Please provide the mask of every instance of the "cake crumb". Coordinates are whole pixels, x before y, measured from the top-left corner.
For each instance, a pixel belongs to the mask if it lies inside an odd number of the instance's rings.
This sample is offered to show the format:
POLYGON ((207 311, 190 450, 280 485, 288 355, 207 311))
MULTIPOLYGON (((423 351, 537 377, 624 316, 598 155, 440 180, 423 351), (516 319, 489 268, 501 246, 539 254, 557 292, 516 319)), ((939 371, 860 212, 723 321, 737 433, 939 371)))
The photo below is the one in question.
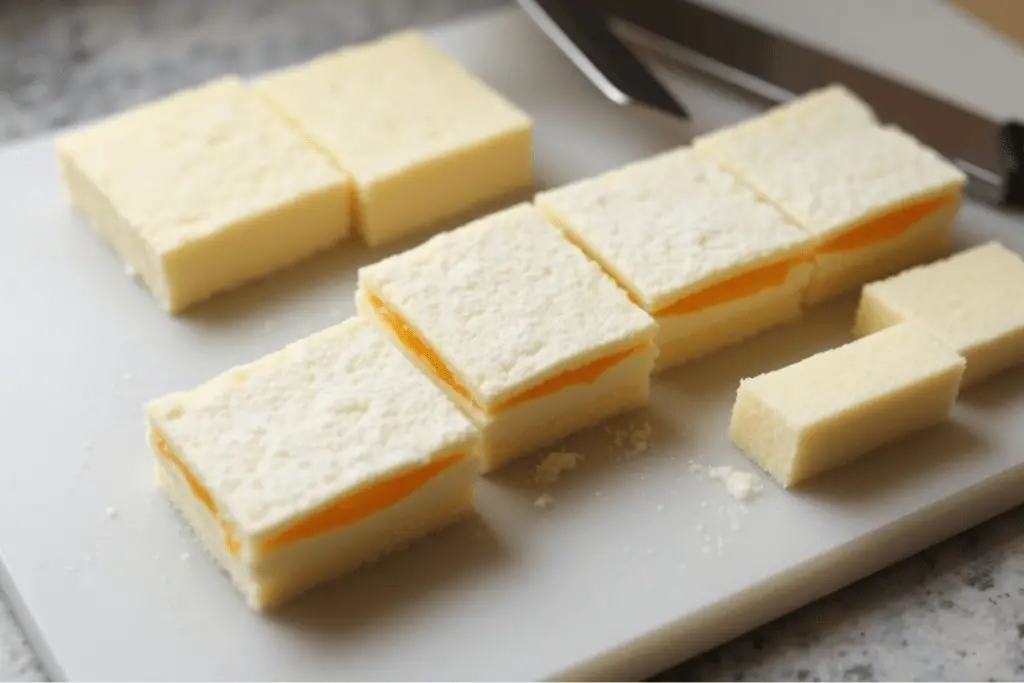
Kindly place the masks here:
POLYGON ((182 552, 180 555, 180 558, 182 562, 188 562, 190 559, 190 553, 186 552, 182 552))
POLYGON ((132 379, 132 374, 127 372, 124 372, 122 376, 125 381, 131 381, 132 379))
POLYGON ((124 270, 126 276, 133 280, 138 280, 139 276, 137 269, 130 265, 125 265, 124 270))
POLYGON ((91 441, 87 440, 83 442, 83 449, 88 452, 93 450, 93 445, 91 441))
POLYGON ((119 515, 118 511, 115 507, 111 506, 106 508, 106 516, 110 519, 116 519, 119 515))
POLYGON ((763 486, 756 476, 748 472, 737 470, 729 466, 711 467, 708 471, 710 478, 723 482, 728 493, 738 501, 749 501, 763 490, 763 486))
POLYGON ((626 427, 609 429, 609 433, 613 434, 613 442, 616 447, 622 449, 622 458, 627 460, 645 452, 650 449, 650 437, 653 430, 652 426, 648 421, 638 424, 632 424, 626 427))
POLYGON ((689 468, 692 473, 699 474, 703 474, 705 470, 704 466, 696 462, 691 460, 689 463, 689 468))
POLYGON ((534 475, 535 482, 546 484, 556 483, 562 473, 573 469, 584 459, 584 455, 575 451, 551 451, 537 466, 534 475))
POLYGON ((547 509, 554 502, 554 498, 552 495, 545 493, 540 496, 535 500, 534 504, 537 508, 542 509, 547 509))

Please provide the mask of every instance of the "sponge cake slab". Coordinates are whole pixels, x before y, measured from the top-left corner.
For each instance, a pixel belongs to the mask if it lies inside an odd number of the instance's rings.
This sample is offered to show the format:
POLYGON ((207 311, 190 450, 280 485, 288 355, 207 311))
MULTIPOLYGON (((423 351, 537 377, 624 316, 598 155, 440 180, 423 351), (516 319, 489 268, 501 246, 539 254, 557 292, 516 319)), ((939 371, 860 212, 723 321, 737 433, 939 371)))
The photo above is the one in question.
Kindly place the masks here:
POLYGON ((716 165, 685 147, 641 161, 603 175, 539 194, 535 201, 540 211, 616 279, 633 299, 659 321, 657 369, 664 369, 739 340, 801 314, 801 294, 810 277, 809 247, 813 240, 766 201, 716 165))
POLYGON ((147 406, 148 439, 155 455, 158 481, 214 558, 223 566, 253 608, 271 608, 311 587, 440 528, 473 510, 473 482, 479 468, 475 451, 476 431, 457 408, 365 321, 355 317, 250 364, 234 368, 195 389, 158 398, 147 406))
POLYGON ((530 205, 522 204, 432 238, 420 246, 360 269, 357 304, 361 313, 381 327, 397 346, 457 402, 482 431, 482 451, 485 471, 646 401, 655 357, 656 321, 631 301, 615 282, 566 239, 530 205))

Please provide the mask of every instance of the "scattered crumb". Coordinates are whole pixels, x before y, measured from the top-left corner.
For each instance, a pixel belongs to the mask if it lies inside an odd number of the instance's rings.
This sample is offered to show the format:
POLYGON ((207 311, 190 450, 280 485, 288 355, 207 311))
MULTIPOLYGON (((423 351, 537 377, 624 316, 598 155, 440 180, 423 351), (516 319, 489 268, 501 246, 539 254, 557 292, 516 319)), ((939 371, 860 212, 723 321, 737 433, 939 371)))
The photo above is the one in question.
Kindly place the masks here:
POLYGON ((554 497, 552 495, 545 493, 540 496, 535 500, 534 504, 537 508, 544 509, 548 508, 554 501, 554 497))
POLYGON ((650 556, 654 554, 654 549, 652 548, 648 548, 646 552, 647 555, 650 556))
POLYGON ((716 540, 716 544, 717 554, 720 556, 724 553, 724 539, 722 536, 718 536, 716 540))
POLYGON ((119 512, 116 508, 111 506, 106 508, 106 513, 107 517, 111 519, 115 519, 119 516, 119 512))
POLYGON ((709 468, 709 477, 724 482, 727 492, 734 498, 741 501, 750 500, 763 490, 763 486, 756 476, 750 473, 737 470, 728 466, 709 468))
POLYGON ((659 512, 664 510, 664 506, 661 504, 657 504, 655 507, 658 512, 659 510, 659 512))
POLYGON ((88 441, 83 442, 83 449, 86 451, 91 451, 93 450, 93 446, 92 442, 87 440, 88 441))
POLYGON ((624 428, 617 428, 610 431, 613 435, 613 442, 616 447, 623 449, 623 458, 628 459, 645 452, 650 449, 650 439, 652 431, 652 425, 647 421, 640 424, 632 424, 624 428))
POLYGON ((138 276, 138 272, 133 266, 129 265, 125 265, 124 269, 125 273, 129 278, 133 280, 137 280, 138 276))
POLYGON ((703 474, 705 470, 705 467, 699 463, 691 460, 689 463, 689 468, 691 472, 698 474, 703 474))
POLYGON ((687 567, 687 563, 684 561, 678 563, 679 570, 680 569, 686 569, 687 567))
POLYGON ((552 451, 537 466, 534 475, 535 482, 546 484, 553 484, 558 480, 562 472, 574 469, 584 458, 584 454, 568 451, 552 451))
POLYGON ((181 561, 186 562, 190 561, 190 554, 187 552, 182 552, 180 556, 181 561))
POLYGON ((126 381, 131 381, 132 377, 131 373, 125 372, 127 373, 123 373, 123 379, 126 381))

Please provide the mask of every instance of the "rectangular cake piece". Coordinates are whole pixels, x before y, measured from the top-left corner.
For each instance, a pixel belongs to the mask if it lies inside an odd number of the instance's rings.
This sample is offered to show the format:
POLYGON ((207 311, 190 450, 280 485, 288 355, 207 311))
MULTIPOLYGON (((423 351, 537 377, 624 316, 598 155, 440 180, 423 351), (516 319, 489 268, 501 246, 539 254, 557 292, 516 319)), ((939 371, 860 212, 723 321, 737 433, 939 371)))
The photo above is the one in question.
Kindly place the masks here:
POLYGON ((545 216, 610 273, 637 303, 654 316, 659 323, 657 369, 664 369, 736 341, 801 314, 801 295, 810 277, 810 237, 731 175, 689 148, 671 151, 600 176, 537 195, 536 204, 545 216))
POLYGON ((948 237, 960 204, 966 175, 938 154, 895 127, 876 125, 865 105, 843 89, 830 89, 818 92, 740 126, 696 140, 695 148, 715 160, 782 210, 816 240, 814 267, 804 300, 820 302, 918 263, 938 258, 948 252, 948 237))
POLYGON ((570 243, 531 206, 522 204, 473 222, 453 232, 438 235, 418 247, 359 270, 358 309, 390 336, 397 346, 457 402, 481 430, 484 470, 492 470, 514 456, 527 453, 617 413, 647 402, 655 349, 656 322, 627 296, 608 275, 570 243))
POLYGON ((434 531, 473 511, 473 483, 479 470, 475 428, 450 401, 368 323, 357 317, 290 345, 258 361, 232 369, 194 390, 170 394, 147 405, 148 440, 155 454, 158 481, 215 559, 221 564, 253 609, 266 609, 395 548, 434 531))
POLYGON ((865 335, 902 322, 908 321, 923 327, 967 360, 963 386, 985 379, 1007 368, 1024 362, 1024 262, 1019 255, 993 241, 961 252, 941 261, 907 270, 888 279, 865 285, 854 327, 854 334, 865 335))
POLYGON ((176 313, 215 294, 284 267, 345 238, 349 232, 350 181, 327 157, 306 142, 279 114, 232 76, 139 108, 60 138, 55 145, 71 202, 169 312, 176 313))
POLYGON ((288 116, 295 126, 353 177, 357 186, 356 223, 367 243, 377 245, 423 231, 529 188, 532 183, 532 124, 528 117, 417 32, 403 32, 363 45, 339 51, 257 81, 255 89, 288 116))
POLYGON ((955 401, 966 361, 921 328, 905 323, 810 357, 787 367, 741 381, 731 418, 730 435, 734 443, 784 487, 791 487, 819 474, 838 467, 887 442, 946 420, 955 401))

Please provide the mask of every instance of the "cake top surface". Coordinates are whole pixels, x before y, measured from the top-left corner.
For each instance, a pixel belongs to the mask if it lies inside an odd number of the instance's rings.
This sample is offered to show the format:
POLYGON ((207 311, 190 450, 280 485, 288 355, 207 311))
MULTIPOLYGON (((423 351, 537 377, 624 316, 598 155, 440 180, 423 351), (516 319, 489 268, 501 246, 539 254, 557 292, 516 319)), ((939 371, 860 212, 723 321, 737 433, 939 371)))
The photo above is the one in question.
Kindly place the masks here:
POLYGON ((289 116, 316 144, 332 156, 363 185, 440 157, 451 154, 496 137, 531 126, 529 117, 416 31, 406 31, 330 54, 301 65, 272 74, 256 82, 255 88, 289 116))
POLYGON ((901 390, 907 386, 958 368, 963 371, 965 360, 922 328, 912 324, 900 324, 854 341, 840 347, 816 354, 784 368, 742 381, 740 390, 754 393, 765 403, 780 414, 796 429, 805 428, 828 419, 839 419, 844 415, 901 390))
POLYGON ((950 347, 962 353, 967 352, 1017 330, 1024 329, 1024 262, 1019 255, 996 242, 990 242, 955 254, 943 260, 909 269, 890 278, 867 285, 864 290, 864 296, 876 299, 905 319, 920 323, 950 347))
POLYGON ((522 204, 472 222, 459 229, 436 236, 417 247, 359 270, 360 290, 379 298, 393 314, 397 314, 441 359, 482 405, 491 406, 564 372, 653 339, 658 325, 597 265, 569 242, 530 205, 522 204))
POLYGON ((810 245, 810 237, 772 206, 717 165, 686 147, 664 153, 594 178, 587 179, 537 196, 537 205, 627 288, 651 312, 673 303, 688 294, 740 274, 749 269, 797 255, 810 245))
POLYGON ((346 495, 451 454, 470 451, 475 442, 475 429, 450 400, 365 320, 355 317, 251 363, 228 371, 192 391, 173 393, 147 405, 147 418, 240 530, 251 536, 275 530, 346 495))
POLYGON ((113 117, 92 126, 73 131, 56 141, 57 152, 74 165, 107 200, 124 221, 156 252, 164 253, 211 236, 229 226, 295 201, 309 193, 345 188, 349 181, 324 155, 311 146, 275 111, 235 77, 226 77, 113 117))

